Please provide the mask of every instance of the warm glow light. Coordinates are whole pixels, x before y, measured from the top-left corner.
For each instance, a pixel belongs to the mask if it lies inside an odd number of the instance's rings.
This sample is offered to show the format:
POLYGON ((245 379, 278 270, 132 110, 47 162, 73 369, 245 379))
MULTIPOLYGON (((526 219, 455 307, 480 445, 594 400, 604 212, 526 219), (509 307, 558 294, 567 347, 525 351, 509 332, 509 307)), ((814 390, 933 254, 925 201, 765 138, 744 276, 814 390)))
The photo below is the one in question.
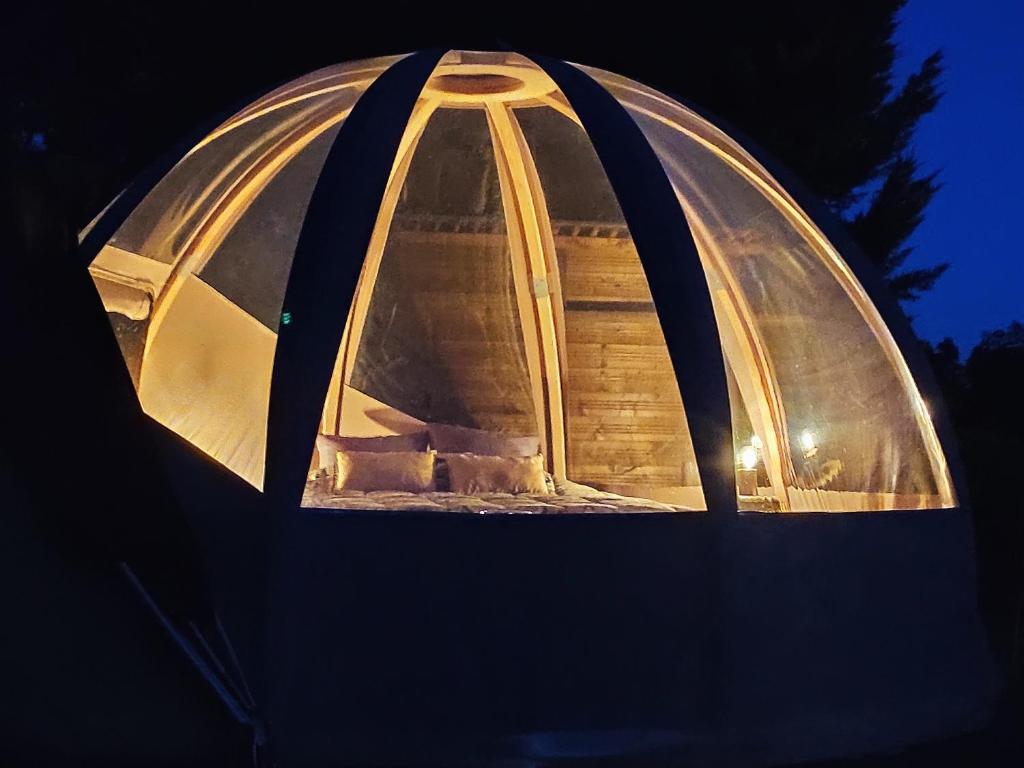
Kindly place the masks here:
POLYGON ((745 470, 752 470, 756 467, 758 460, 758 453, 757 448, 753 445, 747 445, 740 449, 738 456, 740 464, 745 470))
POLYGON ((759 436, 753 435, 750 442, 753 447, 759 451, 763 449, 763 443, 759 436))
POLYGON ((816 439, 814 433, 806 429, 801 432, 799 439, 799 443, 804 452, 810 452, 815 450, 816 446, 816 439))

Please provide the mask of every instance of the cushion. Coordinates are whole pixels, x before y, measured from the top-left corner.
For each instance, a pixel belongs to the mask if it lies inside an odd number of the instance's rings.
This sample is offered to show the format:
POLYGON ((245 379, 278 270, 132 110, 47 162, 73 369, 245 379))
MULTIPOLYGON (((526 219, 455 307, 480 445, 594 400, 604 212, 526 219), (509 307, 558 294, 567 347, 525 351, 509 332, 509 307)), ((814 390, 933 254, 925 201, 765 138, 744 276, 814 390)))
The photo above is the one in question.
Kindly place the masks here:
POLYGON ((495 432, 443 424, 429 424, 429 432, 431 447, 442 453, 467 453, 485 456, 525 457, 537 455, 540 451, 540 442, 538 436, 510 436, 495 432))
POLYGON ((466 453, 445 455, 451 490, 456 493, 467 494, 491 492, 544 494, 546 490, 543 462, 541 455, 521 457, 484 456, 466 453))
MULTIPOLYGON (((434 478, 436 489, 441 492, 447 492, 451 491, 450 475, 445 454, 438 454, 435 461, 434 478)), ((556 482, 553 476, 548 472, 544 470, 545 494, 552 495, 557 494, 556 482)), ((543 455, 540 455, 542 466, 543 464, 543 455)))
POLYGON ((336 451, 336 469, 334 487, 336 491, 356 490, 367 491, 406 491, 414 493, 433 491, 435 487, 433 479, 434 463, 434 453, 430 451, 423 452, 415 451, 391 452, 385 453, 366 451, 354 451, 341 449, 336 451))
POLYGON ((318 434, 316 438, 316 447, 319 458, 319 467, 329 474, 333 474, 336 466, 335 453, 341 449, 353 451, 378 453, 391 452, 426 452, 428 445, 428 433, 423 431, 407 434, 372 437, 347 437, 318 434))

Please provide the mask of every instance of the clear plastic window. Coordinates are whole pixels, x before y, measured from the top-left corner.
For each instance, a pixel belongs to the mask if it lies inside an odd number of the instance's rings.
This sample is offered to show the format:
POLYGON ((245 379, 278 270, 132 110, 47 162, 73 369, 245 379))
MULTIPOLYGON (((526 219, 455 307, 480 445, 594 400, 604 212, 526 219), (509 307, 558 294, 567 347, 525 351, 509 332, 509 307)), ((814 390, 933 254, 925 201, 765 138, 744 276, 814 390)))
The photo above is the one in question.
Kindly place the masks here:
POLYGON ((698 117, 661 95, 623 78, 588 69, 627 107, 659 156, 685 212, 706 269, 729 373, 740 507, 768 511, 848 511, 942 507, 955 504, 946 464, 925 405, 893 340, 859 284, 833 248, 768 174, 737 146, 698 117))

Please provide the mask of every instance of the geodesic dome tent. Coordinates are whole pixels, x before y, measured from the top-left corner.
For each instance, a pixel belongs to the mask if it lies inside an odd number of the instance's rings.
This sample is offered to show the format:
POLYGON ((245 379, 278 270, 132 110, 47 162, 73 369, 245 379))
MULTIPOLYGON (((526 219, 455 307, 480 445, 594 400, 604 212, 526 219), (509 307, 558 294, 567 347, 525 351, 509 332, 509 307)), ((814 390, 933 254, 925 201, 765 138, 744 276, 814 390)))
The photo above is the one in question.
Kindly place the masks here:
MULTIPOLYGON (((669 741, 710 748, 729 722, 732 747, 789 743, 821 711, 869 711, 899 665, 911 696, 887 728, 838 727, 829 747, 793 747, 802 756, 918 736, 957 720, 976 703, 978 687, 947 662, 978 646, 967 519, 953 487, 948 440, 941 440, 922 390, 930 384, 900 312, 854 259, 752 155, 695 111, 643 85, 604 71, 513 54, 460 51, 378 59, 329 67, 279 87, 223 121, 119 198, 86 235, 83 246, 145 413, 222 467, 235 501, 221 503, 183 486, 185 506, 216 519, 222 506, 259 508, 277 520, 282 550, 268 647, 299 653, 297 612, 318 615, 316 648, 337 629, 309 595, 339 586, 322 572, 296 571, 290 559, 364 562, 364 589, 381 586, 381 563, 352 548, 360 537, 385 536, 451 553, 475 540, 463 576, 483 557, 509 559, 507 535, 548 552, 511 602, 526 607, 538 579, 563 598, 583 589, 582 608, 524 608, 531 621, 567 620, 581 610, 636 628, 634 652, 661 633, 649 660, 608 687, 629 695, 597 698, 592 729, 579 726, 576 695, 563 686, 536 706, 520 731, 674 733, 669 741), (596 608, 593 592, 628 563, 630 581, 660 587, 715 573, 678 613, 651 623, 651 605, 596 608), (611 530, 640 546, 587 586, 543 578, 553 542, 578 574, 597 567, 611 530), (809 581, 821 577, 850 599, 846 614, 807 619, 809 581), (928 582, 940 562, 946 591, 930 612, 900 622, 899 601, 928 582), (850 633, 895 622, 904 629, 892 648, 858 648, 850 633), (571 520, 573 528, 509 528, 519 514, 571 520), (711 635, 736 679, 706 678, 711 635), (798 658, 785 638, 810 621, 816 649, 798 658), (863 658, 845 674, 829 669, 826 644, 863 658), (724 685, 730 714, 702 715, 701 698, 724 685), (930 650, 935 665, 905 665, 937 627, 947 636, 930 650), (793 622, 753 650, 744 646, 767 622, 793 622), (343 533, 346 522, 377 514, 383 529, 343 533), (668 693, 653 681, 668 668, 677 687, 668 693), (910 531, 935 545, 907 551, 910 531), (844 512, 849 515, 772 517, 772 513, 844 512), (650 552, 653 536, 683 548, 650 552), (777 577, 753 587, 749 569, 777 577), (868 555, 872 573, 857 572, 868 555)), ((268 681, 273 734, 303 755, 319 754, 303 720, 277 700, 268 681)), ((543 689, 574 651, 549 638, 525 676, 543 689)), ((291 692, 326 685, 312 669, 291 669, 291 692)), ((416 719, 378 701, 351 718, 416 719)), ((590 643, 594 662, 624 638, 621 627, 590 643)), ((458 581, 453 562, 425 566, 421 552, 410 560, 458 581)), ((510 721, 495 713, 489 725, 507 734, 510 721)), ((480 594, 462 593, 469 616, 480 594)), ((504 626, 499 646, 521 636, 504 626)))

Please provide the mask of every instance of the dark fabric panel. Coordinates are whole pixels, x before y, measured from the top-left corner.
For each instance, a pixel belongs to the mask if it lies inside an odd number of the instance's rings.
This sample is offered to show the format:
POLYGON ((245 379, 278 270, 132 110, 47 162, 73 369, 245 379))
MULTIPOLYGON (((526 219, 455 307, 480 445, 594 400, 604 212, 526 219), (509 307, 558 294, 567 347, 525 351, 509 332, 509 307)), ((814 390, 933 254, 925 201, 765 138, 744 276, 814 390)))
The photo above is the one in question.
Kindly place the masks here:
POLYGON ((948 557, 947 544, 963 535, 969 523, 959 510, 863 514, 742 515, 725 553, 734 565, 719 597, 724 634, 707 623, 708 574, 716 568, 716 533, 711 515, 523 517, 299 511, 288 515, 280 541, 284 613, 273 613, 271 622, 287 621, 292 653, 273 672, 286 680, 289 697, 274 726, 280 753, 297 764, 451 764, 625 756, 629 764, 676 765, 767 765, 881 750, 953 734, 971 720, 988 682, 962 660, 979 639, 977 623, 964 620, 963 604, 971 599, 969 554, 948 557), (708 698, 709 635, 726 645, 728 663, 714 669, 720 699, 708 698))
POLYGON ((563 748, 582 757, 641 749, 671 730, 685 731, 684 749, 712 735, 702 724, 707 658, 705 651, 706 592, 703 576, 709 565, 711 520, 708 514, 585 515, 548 516, 361 514, 302 509, 286 517, 280 542, 283 552, 280 606, 289 612, 270 615, 272 623, 287 622, 292 654, 277 661, 288 706, 280 708, 273 730, 279 750, 294 765, 468 765, 518 764, 533 754, 544 765, 563 748))
POLYGON ((731 734, 723 750, 736 757, 756 754, 769 764, 891 749, 914 742, 943 738, 982 724, 993 689, 982 625, 976 612, 969 516, 961 509, 850 514, 809 513, 789 515, 741 514, 724 550, 727 557, 722 622, 729 673, 720 681, 726 694, 722 732, 731 734))

